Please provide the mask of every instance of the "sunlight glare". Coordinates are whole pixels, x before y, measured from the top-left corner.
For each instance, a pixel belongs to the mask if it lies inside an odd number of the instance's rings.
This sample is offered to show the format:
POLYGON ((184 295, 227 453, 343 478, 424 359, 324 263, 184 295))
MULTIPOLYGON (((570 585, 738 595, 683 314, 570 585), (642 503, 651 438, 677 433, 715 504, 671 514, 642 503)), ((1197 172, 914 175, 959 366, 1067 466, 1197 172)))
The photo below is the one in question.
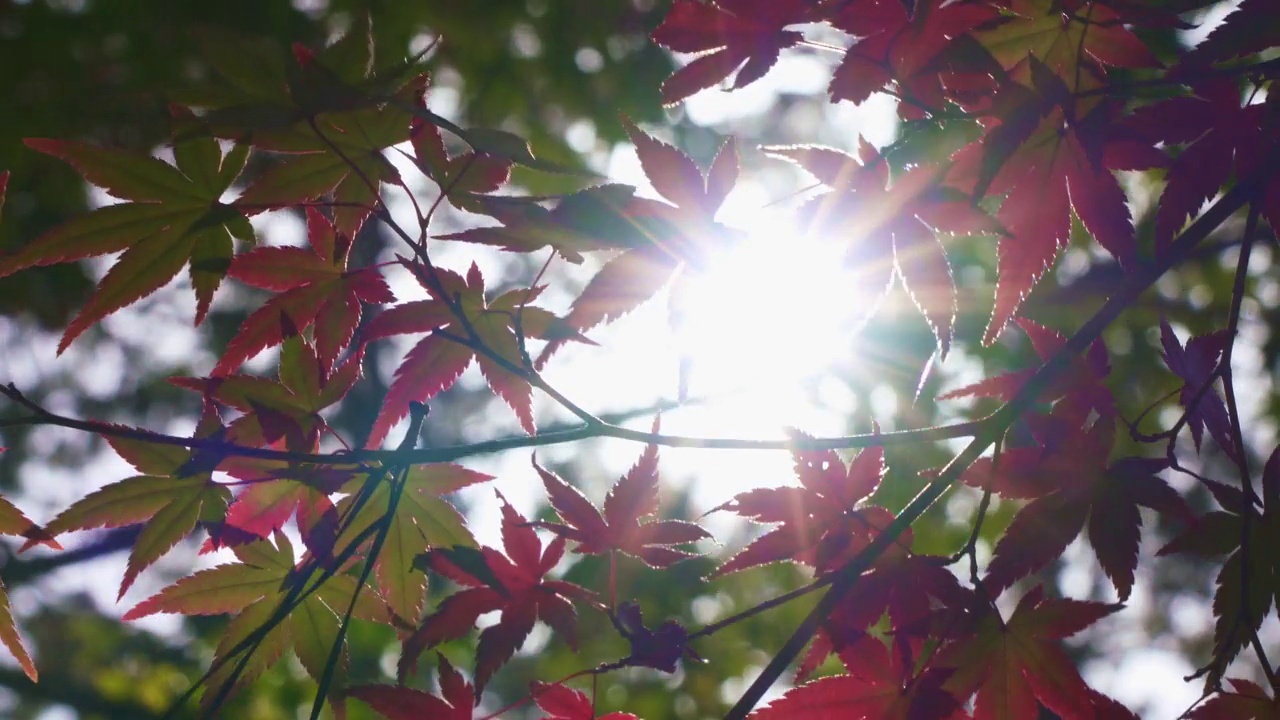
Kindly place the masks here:
POLYGON ((692 275, 679 302, 681 316, 676 339, 682 354, 690 360, 690 392, 709 394, 748 387, 755 389, 781 386, 794 393, 796 384, 818 376, 853 353, 852 323, 864 317, 873 298, 861 292, 844 262, 846 243, 838 239, 808 237, 798 229, 795 219, 782 210, 762 209, 759 202, 749 211, 732 214, 748 236, 731 251, 712 258, 707 270, 692 275))

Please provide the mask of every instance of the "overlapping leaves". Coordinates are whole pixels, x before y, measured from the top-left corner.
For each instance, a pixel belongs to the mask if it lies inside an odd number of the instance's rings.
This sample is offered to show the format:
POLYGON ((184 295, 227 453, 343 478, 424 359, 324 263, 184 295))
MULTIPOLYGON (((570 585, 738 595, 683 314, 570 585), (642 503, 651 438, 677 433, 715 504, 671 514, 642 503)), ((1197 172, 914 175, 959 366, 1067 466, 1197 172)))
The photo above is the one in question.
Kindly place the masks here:
POLYGON ((245 217, 220 199, 239 175, 248 155, 248 147, 237 145, 224 154, 212 137, 193 137, 177 143, 174 150, 176 167, 153 157, 71 141, 28 138, 28 147, 68 162, 90 182, 123 202, 105 206, 57 227, 0 262, 0 277, 28 268, 123 252, 64 332, 58 348, 63 351, 77 336, 110 314, 145 297, 168 283, 187 265, 197 300, 196 323, 207 314, 212 297, 225 275, 233 253, 233 237, 252 242, 255 234, 245 217))
MULTIPOLYGON (((144 523, 130 553, 119 591, 121 598, 142 570, 146 569, 202 523, 214 525, 223 521, 231 494, 227 487, 214 481, 207 458, 182 447, 112 436, 107 440, 115 451, 141 473, 107 485, 76 502, 53 519, 45 528, 50 534, 56 536, 69 531, 116 527, 144 523)), ((203 431, 212 435, 212 420, 206 419, 203 431)))
MULTIPOLYGON (((802 486, 754 489, 741 493, 716 509, 729 511, 756 521, 776 525, 716 569, 713 577, 765 564, 787 560, 803 563, 824 571, 832 569, 845 559, 865 547, 893 517, 887 510, 863 502, 878 486, 885 472, 883 448, 873 447, 860 452, 847 466, 834 451, 794 451, 795 471, 802 486)), ((807 437, 797 432, 796 437, 807 437)))
POLYGON ((405 641, 399 665, 399 674, 402 679, 410 673, 424 650, 469 633, 480 615, 495 611, 501 612, 499 621, 481 631, 476 652, 475 684, 478 695, 491 676, 523 643, 538 619, 545 622, 572 646, 576 645, 576 611, 572 600, 595 602, 593 594, 574 584, 545 577, 564 555, 566 539, 558 536, 544 548, 530 523, 499 496, 502 506, 502 537, 506 555, 490 547, 482 547, 479 552, 465 548, 443 548, 429 552, 424 559, 426 566, 463 587, 461 591, 446 598, 405 641))
MULTIPOLYGON (((462 130, 427 110, 413 59, 375 72, 369 24, 358 18, 345 36, 318 54, 295 45, 293 62, 262 59, 228 43, 211 65, 221 89, 205 96, 199 118, 179 109, 175 164, 71 142, 32 139, 29 146, 72 163, 90 181, 122 200, 62 227, 5 259, 1 272, 124 251, 61 342, 165 284, 189 263, 199 323, 225 274, 277 293, 244 324, 210 377, 177 381, 242 414, 226 428, 209 419, 195 450, 116 438, 112 445, 143 474, 97 490, 53 520, 50 533, 144 522, 121 587, 202 524, 241 561, 182 579, 128 613, 237 614, 217 652, 214 686, 239 686, 292 648, 310 674, 321 676, 356 580, 342 572, 280 615, 298 567, 282 530, 294 517, 313 562, 386 522, 374 583, 355 613, 403 631, 402 681, 425 649, 466 636, 487 611, 501 618, 480 632, 474 688, 442 660, 440 697, 401 686, 360 686, 347 692, 388 717, 471 717, 475 698, 541 619, 572 643, 577 601, 595 602, 588 590, 547 577, 573 539, 580 555, 620 551, 661 569, 687 556, 678 546, 707 537, 697 525, 657 520, 656 448, 651 446, 596 509, 566 481, 536 465, 558 519, 531 524, 502 500, 503 552, 477 547, 461 516, 440 495, 490 478, 444 463, 414 467, 386 484, 377 463, 319 469, 309 462, 226 460, 221 441, 312 453, 329 429, 322 413, 354 386, 366 344, 401 334, 426 334, 403 359, 368 440, 376 447, 410 406, 447 390, 473 360, 531 435, 534 368, 526 341, 545 341, 543 356, 587 329, 622 316, 728 243, 715 215, 738 178, 737 146, 727 141, 705 173, 682 152, 625 123, 658 202, 611 183, 553 199, 497 195, 513 161, 532 165, 528 145, 508 132, 462 130), (365 305, 395 302, 378 269, 346 267, 354 235, 397 174, 381 153, 407 139, 418 167, 452 204, 501 223, 442 236, 524 252, 547 248, 573 263, 593 252, 612 253, 563 318, 531 304, 544 288, 515 289, 490 300, 475 264, 465 277, 430 264, 425 227, 408 266, 431 298, 394 306, 368 323, 356 351, 349 349, 365 305), (253 240, 244 214, 305 203, 309 248, 261 248, 232 259, 232 237, 253 240), (244 164, 247 143, 281 156, 231 205, 220 202, 244 164), (245 360, 283 343, 279 380, 234 373, 245 360), (462 586, 423 620, 426 568, 462 586), (230 491, 212 480, 215 467, 248 484, 227 509, 230 491), (471 151, 451 155, 440 127, 460 137, 471 151), (209 134, 242 142, 225 154, 209 134), (558 535, 544 550, 535 526, 558 535), (253 657, 229 664, 252 639, 253 657)), ((777 2, 677 0, 652 37, 676 52, 700 54, 663 85, 670 104, 734 75, 734 89, 756 81, 806 36, 796 27, 822 21, 851 35, 830 87, 832 99, 858 102, 889 88, 906 116, 980 117, 983 136, 942 165, 910 163, 891 179, 880 153, 864 143, 858 157, 819 147, 771 148, 811 172, 829 191, 802 211, 850 244, 849 261, 880 295, 897 277, 931 327, 941 355, 951 347, 960 302, 943 233, 998 233, 995 307, 983 341, 991 344, 1071 238, 1073 215, 1126 272, 1145 262, 1116 171, 1169 165, 1169 179, 1155 215, 1156 254, 1221 187, 1262 173, 1273 154, 1277 92, 1256 104, 1230 68, 1208 66, 1274 47, 1275 12, 1262 0, 1246 0, 1159 84, 1197 76, 1189 91, 1132 112, 1109 81, 1113 69, 1160 66, 1142 40, 1149 27, 1183 27, 1177 12, 1204 6, 1196 0, 1171 6, 1086 0, 777 2), (999 201, 994 219, 978 208, 999 201)), ((1036 398, 1054 409, 1019 421, 998 456, 973 463, 963 481, 1027 505, 1017 512, 976 591, 964 590, 940 558, 911 554, 909 531, 877 559, 823 625, 802 673, 836 651, 848 671, 792 690, 756 716, 962 718, 970 696, 976 718, 1029 718, 1042 705, 1062 717, 1126 717, 1127 711, 1086 687, 1058 642, 1115 611, 1118 606, 1026 594, 1006 622, 988 597, 1046 565, 1083 532, 1122 600, 1133 590, 1143 506, 1187 522, 1187 505, 1161 476, 1171 460, 1112 456, 1117 416, 1105 350, 1097 344, 1036 398), (887 616, 887 644, 865 634, 887 616)), ((714 572, 720 575, 772 562, 799 562, 828 574, 867 546, 894 516, 869 502, 884 474, 883 450, 872 447, 846 463, 833 451, 794 451, 799 486, 745 491, 721 507, 773 527, 714 572)), ((1273 605, 1280 570, 1262 548, 1274 546, 1280 478, 1279 450, 1263 470, 1261 512, 1250 493, 1204 478, 1219 505, 1163 551, 1228 556, 1218 578, 1214 682, 1273 605)), ((1180 397, 1197 449, 1205 430, 1240 461, 1214 381, 1230 337, 1210 333, 1181 344, 1166 323, 1161 339, 1166 364, 1185 384, 1180 397)), ((1256 685, 1235 680, 1192 716, 1210 718, 1273 712, 1275 703, 1256 685)), ((673 670, 681 653, 645 655, 643 642, 678 622, 646 630, 636 605, 624 603, 613 618, 632 645, 630 664, 673 670)), ((533 700, 553 719, 587 720, 595 711, 586 696, 561 685, 537 685, 533 700)), ((1018 370, 952 392, 948 396, 1018 397, 1034 373, 1018 370)), ((1043 363, 1063 351, 1065 338, 1034 323, 1019 321, 1043 363)), ((53 543, 12 506, 0 502, 0 531, 53 543)), ((1280 183, 1266 182, 1249 199, 1274 226, 1280 218, 1280 183)), ((34 673, 0 593, 0 640, 34 673)))
POLYGON ((675 520, 643 520, 658 512, 658 457, 657 446, 649 445, 632 469, 616 483, 605 498, 602 514, 576 488, 534 462, 534 467, 542 479, 552 506, 559 515, 560 523, 539 523, 560 536, 578 542, 575 552, 581 554, 600 554, 616 551, 636 557, 651 567, 666 567, 695 554, 672 546, 692 543, 710 536, 705 530, 691 523, 675 520))
MULTIPOLYGON (((208 708, 218 696, 252 681, 276 663, 287 650, 292 650, 310 676, 318 680, 322 675, 332 647, 339 639, 339 614, 345 612, 358 589, 354 576, 334 575, 291 607, 281 608, 296 577, 293 546, 283 533, 275 533, 274 543, 265 540, 233 548, 239 562, 220 565, 188 576, 137 605, 126 614, 124 619, 135 619, 158 613, 179 613, 187 615, 209 615, 234 614, 217 646, 205 704, 208 708)), ((354 617, 381 623, 389 622, 384 604, 366 588, 356 600, 354 617)), ((339 670, 345 672, 345 657, 339 670)))
POLYGON ((1274 554, 1267 551, 1280 537, 1280 447, 1266 460, 1261 479, 1261 510, 1256 507, 1257 499, 1248 497, 1241 489, 1210 480, 1205 484, 1222 508, 1205 514, 1160 550, 1160 555, 1184 553, 1206 557, 1227 556, 1217 576, 1212 610, 1216 618, 1214 662, 1209 677, 1211 683, 1221 678, 1228 664, 1247 644, 1275 603, 1280 601, 1280 567, 1274 554), (1244 512, 1250 513, 1247 537, 1245 533, 1244 512))
MULTIPOLYGON (((1116 718, 1116 710, 1110 700, 1091 691, 1058 641, 1067 638, 1120 609, 1118 605, 1046 597, 1039 586, 1021 598, 1011 617, 1004 621, 990 605, 976 600, 972 608, 950 608, 955 615, 948 620, 957 637, 939 650, 933 666, 950 671, 942 687, 959 698, 975 697, 973 720, 1012 720, 1038 716, 1037 702, 1063 718, 1098 718, 1100 707, 1116 718)), ((1119 717, 1133 717, 1131 713, 1119 709, 1119 717)))
POLYGON ((428 400, 451 386, 474 359, 492 390, 512 408, 526 432, 536 432, 532 411, 532 385, 518 370, 531 370, 525 341, 529 339, 586 341, 581 335, 549 311, 526 304, 537 297, 542 288, 515 289, 487 301, 484 279, 478 267, 473 263, 465 278, 447 269, 417 270, 416 277, 432 298, 404 303, 388 309, 367 325, 362 342, 403 334, 430 333, 409 351, 396 371, 389 395, 376 420, 367 443, 372 446, 382 441, 393 424, 407 415, 410 402, 428 400))
POLYGON ((307 207, 307 247, 262 247, 236 257, 228 267, 228 274, 244 283, 278 293, 245 319, 214 369, 216 375, 225 375, 237 369, 245 360, 310 328, 321 370, 327 373, 349 343, 362 315, 362 303, 380 304, 395 302, 394 296, 377 268, 347 269, 347 262, 352 243, 352 237, 341 232, 316 208, 307 207))
POLYGON ((895 277, 899 279, 932 329, 941 354, 945 356, 952 342, 952 327, 957 309, 956 288, 950 262, 938 233, 1000 233, 1001 227, 992 217, 972 206, 968 199, 937 184, 939 173, 934 168, 919 167, 897 177, 890 186, 888 165, 876 149, 862 140, 858 159, 832 148, 807 146, 767 148, 770 153, 795 162, 832 190, 809 205, 805 214, 813 219, 812 231, 849 243, 845 262, 863 284, 880 297, 895 277))

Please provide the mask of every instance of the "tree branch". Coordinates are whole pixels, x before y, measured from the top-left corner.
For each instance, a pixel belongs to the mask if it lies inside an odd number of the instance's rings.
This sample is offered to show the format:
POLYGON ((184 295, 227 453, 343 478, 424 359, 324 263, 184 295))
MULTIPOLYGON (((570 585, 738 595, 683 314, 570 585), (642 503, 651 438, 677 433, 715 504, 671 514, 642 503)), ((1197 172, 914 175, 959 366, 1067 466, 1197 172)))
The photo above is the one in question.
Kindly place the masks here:
POLYGON ((611 438, 667 447, 713 449, 764 450, 797 450, 860 449, 973 437, 990 418, 906 430, 798 439, 756 439, 676 435, 629 429, 616 424, 636 416, 682 406, 678 403, 660 404, 651 409, 601 416, 599 426, 580 425, 528 435, 512 436, 439 448, 423 448, 404 450, 380 450, 362 449, 329 453, 306 453, 245 446, 210 438, 182 437, 106 423, 72 418, 48 411, 27 398, 11 383, 0 387, 0 394, 32 411, 30 416, 0 422, 0 429, 7 427, 50 425, 107 436, 182 447, 221 455, 320 465, 346 465, 373 463, 384 465, 446 462, 509 450, 541 447, 601 438, 611 438))
POLYGON ((830 588, 727 714, 725 720, 743 720, 803 649, 836 605, 854 586, 859 576, 955 482, 965 470, 1002 436, 1005 431, 1035 403, 1042 390, 1068 368, 1071 360, 1086 350, 1121 313, 1214 229, 1245 204, 1260 178, 1254 177, 1230 190, 1178 237, 1163 256, 1135 268, 1128 279, 1104 305, 1051 357, 1031 376, 1015 396, 981 424, 970 443, 945 466, 936 479, 923 489, 867 547, 847 564, 835 572, 830 588))

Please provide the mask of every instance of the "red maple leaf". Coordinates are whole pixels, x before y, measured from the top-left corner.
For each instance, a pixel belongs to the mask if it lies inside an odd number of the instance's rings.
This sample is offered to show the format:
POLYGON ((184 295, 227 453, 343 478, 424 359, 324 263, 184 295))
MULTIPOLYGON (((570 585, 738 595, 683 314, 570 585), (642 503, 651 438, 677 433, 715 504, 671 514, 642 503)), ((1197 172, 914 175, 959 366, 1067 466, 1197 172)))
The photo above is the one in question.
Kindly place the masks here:
POLYGON ((309 341, 295 335, 286 339, 281 353, 279 378, 275 380, 244 374, 216 375, 207 378, 175 377, 168 379, 172 384, 201 393, 206 400, 212 400, 245 413, 227 426, 228 441, 249 446, 282 446, 298 452, 311 452, 316 450, 323 432, 333 432, 320 413, 344 397, 360 377, 362 349, 352 353, 339 365, 333 367, 319 356, 309 341))
POLYGON ((1213 698, 1191 711, 1187 716, 1188 720, 1274 720, 1280 717, 1280 702, 1268 696, 1265 690, 1254 682, 1245 679, 1231 678, 1227 681, 1232 686, 1234 692, 1219 691, 1213 698))
POLYGON ((938 184, 940 173, 931 167, 913 168, 890 183, 888 164, 875 148, 860 139, 860 160, 840 150, 816 146, 769 147, 766 152, 796 163, 832 190, 810 202, 803 215, 816 218, 813 231, 849 242, 845 263, 866 279, 858 283, 883 296, 896 275, 935 334, 940 353, 945 356, 951 342, 956 306, 956 289, 949 261, 938 233, 1001 232, 995 219, 971 205, 967 198, 938 184))
POLYGON ((991 318, 982 341, 990 346, 1070 239, 1072 210, 1095 240, 1124 266, 1135 258, 1137 248, 1126 195, 1111 171, 1144 169, 1161 164, 1164 156, 1114 123, 1118 107, 1110 102, 1100 103, 1085 116, 1077 118, 1064 83, 1035 63, 1038 93, 1032 93, 1010 82, 1006 91, 1014 99, 1003 106, 998 125, 989 130, 982 141, 968 146, 955 155, 951 175, 963 189, 975 193, 1005 195, 996 217, 1008 233, 998 243, 996 296, 991 318))
MULTIPOLYGON (((793 560, 825 571, 835 567, 843 559, 865 546, 893 518, 888 510, 862 503, 877 487, 885 472, 883 448, 867 448, 856 456, 847 467, 834 450, 818 451, 793 451, 796 473, 802 487, 759 488, 741 493, 714 510, 728 510, 758 522, 778 524, 714 571, 713 577, 764 564, 785 560, 793 560)), ((909 546, 909 539, 899 538, 899 547, 909 546)), ((796 432, 798 438, 807 438, 802 433, 796 432)))
MULTIPOLYGON (((583 693, 560 684, 549 684, 535 681, 532 685, 531 694, 538 707, 547 714, 542 720, 596 720, 595 708, 591 700, 583 693)), ((611 712, 598 717, 598 720, 638 720, 634 714, 622 712, 611 712)))
MULTIPOLYGON (((1040 393, 1041 402, 1060 400, 1072 404, 1081 425, 1093 411, 1103 417, 1113 417, 1116 411, 1114 397, 1103 381, 1110 373, 1110 360, 1104 343, 1099 339, 1090 344, 1083 358, 1073 358, 1070 369, 1060 375, 1040 393)), ((943 394, 938 399, 953 399, 965 397, 992 397, 1007 402, 1017 395, 1039 368, 1027 368, 997 375, 943 394)), ((1024 318, 1016 318, 1014 322, 1025 332, 1035 353, 1045 363, 1059 353, 1066 343, 1066 337, 1057 331, 1024 318)))
MULTIPOLYGON (((1268 130, 1266 104, 1243 104, 1239 88, 1233 80, 1223 79, 1197 85, 1193 96, 1171 98, 1136 110, 1125 122, 1127 126, 1153 141, 1187 147, 1173 159, 1168 172, 1167 182, 1156 207, 1155 239, 1157 252, 1164 251, 1185 222, 1229 180, 1234 170, 1237 178, 1248 177, 1259 168, 1274 143, 1274 129, 1268 130)), ((1280 219, 1279 205, 1264 203, 1269 221, 1280 219)))
POLYGON ((1010 618, 1005 622, 990 603, 975 599, 969 608, 949 608, 952 639, 938 650, 933 667, 952 670, 942 686, 963 700, 976 693, 973 720, 1021 720, 1038 716, 1037 701, 1065 720, 1096 718, 1099 704, 1096 693, 1085 684, 1072 661, 1056 642, 1078 632, 1119 609, 1120 605, 1064 599, 1045 599, 1042 587, 1037 586, 1022 598, 1010 618))
POLYGON ((499 493, 502 504, 502 537, 506 555, 486 546, 478 552, 465 548, 435 549, 425 554, 430 568, 465 588, 442 601, 434 612, 405 640, 399 664, 399 675, 401 680, 412 671, 418 657, 424 650, 465 635, 473 628, 478 617, 488 612, 501 611, 499 622, 481 631, 476 656, 475 682, 477 697, 491 676, 523 643, 538 619, 546 623, 576 648, 576 612, 570 597, 595 604, 595 594, 574 584, 543 577, 563 558, 566 540, 557 536, 544 550, 531 523, 515 511, 499 493))
MULTIPOLYGON (((512 165, 510 160, 471 150, 452 157, 447 150, 439 128, 436 124, 428 122, 420 115, 415 115, 410 127, 410 140, 414 150, 413 159, 420 170, 435 183, 454 205, 464 209, 471 209, 463 199, 469 194, 493 192, 508 181, 512 165)), ((425 89, 418 94, 417 105, 421 110, 426 110, 425 89)))
POLYGON ((390 303, 396 300, 377 268, 346 269, 352 239, 336 230, 331 222, 317 208, 307 207, 308 247, 263 247, 235 257, 228 270, 228 275, 252 286, 279 292, 243 322, 214 369, 216 375, 228 374, 254 355, 314 325, 313 335, 317 354, 327 370, 349 343, 361 316, 361 303, 390 303))
POLYGON ((1213 385, 1221 358, 1231 339, 1224 330, 1190 338, 1184 346, 1177 338, 1167 320, 1161 319, 1161 332, 1162 356, 1168 368, 1185 382, 1178 399, 1186 410, 1188 426, 1196 449, 1200 450, 1203 433, 1206 428, 1221 448, 1233 459, 1237 457, 1236 447, 1232 437, 1229 417, 1222 397, 1213 385))
MULTIPOLYGON (((704 529, 692 523, 675 520, 652 520, 644 523, 642 519, 656 514, 658 509, 658 450, 656 445, 648 445, 640 459, 625 476, 618 480, 605 498, 602 515, 576 488, 534 462, 533 466, 541 477, 552 505, 562 522, 539 522, 538 526, 548 528, 558 535, 577 542, 576 552, 583 554, 603 554, 616 550, 637 558, 654 568, 666 567, 696 554, 670 547, 691 543, 711 536, 704 529)), ((656 420, 653 431, 657 432, 656 420)))
MULTIPOLYGON (((834 26, 858 38, 833 73, 829 93, 833 101, 847 100, 860 104, 888 84, 896 84, 899 91, 914 101, 927 103, 932 107, 941 107, 943 98, 942 74, 933 71, 954 41, 978 25, 998 17, 995 6, 976 3, 948 3, 943 0, 921 0, 910 12, 901 0, 854 0, 846 4, 831 21, 834 26)), ((899 105, 900 112, 911 116, 919 107, 905 101, 899 105)))
POLYGON ((667 283, 684 262, 701 268, 706 266, 705 246, 724 242, 732 233, 714 221, 715 214, 737 181, 739 171, 737 146, 733 138, 724 142, 705 174, 691 159, 680 150, 650 136, 624 118, 628 136, 636 147, 643 171, 656 191, 671 204, 636 197, 627 206, 625 215, 655 227, 647 245, 626 251, 612 259, 595 275, 575 301, 567 319, 572 326, 583 330, 621 317, 647 300, 667 283))
POLYGON ((958 700, 944 685, 950 670, 927 667, 915 676, 900 652, 893 652, 875 637, 863 635, 843 647, 839 654, 847 669, 847 674, 825 677, 790 690, 783 697, 752 713, 748 720, 789 720, 793 718, 824 718, 848 720, 958 720, 969 717, 958 700))
POLYGON ((1071 541, 1085 529, 1095 555, 1122 600, 1127 598, 1133 585, 1142 523, 1138 507, 1147 507, 1187 523, 1194 517, 1182 498, 1157 474, 1169 467, 1166 459, 1127 457, 1111 462, 1110 457, 1115 433, 1113 421, 1098 419, 1090 429, 1083 429, 1074 421, 1062 422, 1056 414, 1034 428, 1036 445, 1004 449, 997 462, 988 457, 975 462, 962 477, 962 481, 976 487, 988 487, 1003 498, 1034 498, 1018 512, 994 551, 985 582, 996 593, 1059 557, 1071 541))
POLYGON ((936 602, 955 604, 963 592, 954 574, 947 569, 945 559, 929 556, 898 554, 881 562, 861 575, 853 588, 833 610, 816 635, 798 670, 798 678, 808 677, 831 654, 858 640, 887 613, 890 627, 898 639, 906 640, 912 632, 932 614, 936 602))
POLYGON ((492 352, 516 367, 526 366, 520 338, 587 340, 548 310, 525 305, 540 294, 542 287, 511 290, 492 300, 486 300, 484 277, 473 262, 465 278, 441 267, 428 271, 415 270, 415 276, 433 298, 399 304, 383 312, 365 327, 362 343, 401 334, 430 333, 409 351, 397 369, 386 401, 378 415, 366 444, 371 447, 381 442, 391 427, 408 413, 410 402, 425 401, 450 387, 475 359, 490 388, 511 407, 528 433, 536 432, 532 411, 532 388, 527 379, 506 369, 488 354, 492 352), (460 340, 482 344, 488 353, 478 352, 460 340), (459 311, 466 317, 460 319, 454 312, 459 311))
POLYGON ((777 62, 781 50, 793 46, 804 38, 799 32, 784 30, 787 25, 807 21, 810 3, 803 0, 717 0, 711 4, 692 0, 676 0, 660 25, 650 36, 659 44, 678 53, 699 53, 698 57, 663 82, 661 89, 664 104, 672 105, 724 79, 740 68, 732 87, 739 89, 759 79, 777 62))
POLYGON ((472 720, 475 691, 444 657, 439 657, 439 677, 442 697, 403 686, 381 685, 363 685, 347 689, 346 695, 363 701, 388 720, 420 720, 427 718, 434 720, 472 720))

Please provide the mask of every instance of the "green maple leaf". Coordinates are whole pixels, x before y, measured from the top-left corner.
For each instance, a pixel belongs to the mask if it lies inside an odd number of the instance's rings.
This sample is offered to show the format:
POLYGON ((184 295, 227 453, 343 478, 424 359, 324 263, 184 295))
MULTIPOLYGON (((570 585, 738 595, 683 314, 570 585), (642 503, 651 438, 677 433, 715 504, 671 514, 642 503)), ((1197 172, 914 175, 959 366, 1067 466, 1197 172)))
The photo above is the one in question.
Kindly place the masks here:
POLYGON ((412 101, 426 80, 423 76, 401 88, 396 95, 398 101, 347 111, 327 113, 281 131, 260 133, 253 138, 255 146, 271 151, 288 154, 285 159, 259 176, 236 201, 236 206, 251 214, 308 201, 331 194, 334 204, 334 225, 346 236, 353 237, 378 201, 375 185, 398 178, 397 171, 382 154, 381 150, 408 140, 413 118, 412 101))
POLYGON ((252 40, 223 33, 209 33, 198 40, 212 74, 208 82, 183 96, 188 102, 208 109, 190 132, 240 140, 262 149, 287 155, 282 161, 260 174, 236 203, 237 207, 250 214, 333 195, 335 226, 352 238, 377 201, 377 184, 398 177, 380 150, 408 140, 416 99, 425 86, 427 76, 419 74, 418 58, 411 58, 375 72, 373 40, 367 16, 359 18, 345 35, 319 52, 294 44, 292 60, 252 40))
MULTIPOLYGON (((27 545, 42 543, 56 549, 62 548, 48 532, 38 526, 7 500, 0 496, 0 534, 24 536, 28 539, 27 545)), ((34 682, 38 679, 37 670, 18 633, 4 585, 0 583, 0 640, 15 658, 27 676, 34 682)), ((3 183, 6 177, 0 174, 0 206, 3 201, 3 183)))
POLYGON ((1143 42, 1121 23, 1119 13, 1103 4, 1081 2, 1077 0, 1012 0, 1006 21, 989 30, 975 32, 975 37, 1005 69, 1021 80, 1030 80, 1027 57, 1033 57, 1048 67, 1064 81, 1073 92, 1098 86, 1107 66, 1133 68, 1159 66, 1158 62, 1143 42))
MULTIPOLYGON (((387 537, 376 561, 375 571, 378 587, 392 612, 396 623, 410 629, 416 627, 425 600, 426 576, 422 570, 414 567, 414 559, 433 547, 478 547, 462 515, 442 496, 468 486, 489 481, 493 477, 454 464, 438 463, 413 466, 405 475, 404 488, 394 509, 389 506, 394 497, 390 483, 380 479, 358 512, 339 535, 334 546, 342 547, 377 522, 391 522, 387 537)), ((366 476, 350 482, 342 491, 353 493, 336 504, 339 516, 344 516, 359 495, 360 485, 369 481, 366 476)))
POLYGON ((207 313, 212 297, 225 275, 233 253, 233 236, 252 243, 254 234, 245 216, 219 200, 238 176, 247 158, 247 147, 237 145, 224 156, 214 138, 200 137, 181 141, 174 148, 176 167, 150 156, 109 149, 78 142, 47 139, 26 139, 27 146, 70 163, 91 183, 126 202, 107 206, 62 224, 10 256, 0 258, 0 278, 30 267, 55 264, 124 251, 68 326, 59 344, 60 353, 81 333, 107 315, 142 298, 165 285, 189 264, 189 273, 198 301, 195 321, 198 325, 207 313))
POLYGON ((168 379, 172 384, 202 393, 203 398, 215 400, 245 413, 227 425, 227 439, 235 443, 257 447, 282 445, 289 449, 305 452, 315 451, 324 432, 334 433, 320 413, 342 399, 360 377, 361 351, 353 352, 341 363, 330 369, 321 364, 311 343, 296 335, 282 343, 279 380, 242 374, 220 375, 205 378, 175 377, 168 379))
POLYGON ((1217 576, 1213 605, 1215 624, 1213 661, 1206 676, 1208 687, 1216 687, 1229 664, 1248 644, 1269 613, 1274 603, 1280 602, 1280 559, 1270 550, 1280 539, 1280 446, 1273 451, 1263 469, 1261 486, 1263 505, 1260 511, 1242 490, 1209 480, 1204 484, 1223 509, 1209 512, 1162 548, 1157 555, 1185 553, 1203 557, 1227 556, 1217 576), (1245 507, 1250 508, 1248 551, 1242 546, 1245 507))
MULTIPOLYGON (((159 613, 206 616, 235 613, 215 651, 214 665, 202 703, 210 712, 228 693, 254 680, 276 663, 288 649, 293 651, 309 675, 318 680, 323 674, 331 648, 338 638, 341 613, 345 613, 358 586, 354 576, 334 574, 281 615, 281 607, 298 569, 292 545, 284 535, 277 532, 274 544, 265 540, 232 548, 239 562, 221 565, 184 578, 130 609, 123 619, 132 620, 159 613)), ((352 617, 383 623, 389 622, 384 604, 375 593, 366 591, 359 594, 352 617)), ((345 670, 345 655, 337 667, 340 674, 345 670)), ((340 681, 330 687, 342 687, 340 681)))
POLYGON ((108 436, 107 441, 119 455, 135 467, 141 474, 107 485, 76 502, 52 520, 45 529, 53 536, 71 531, 145 523, 132 548, 119 591, 121 598, 142 570, 146 569, 202 523, 213 523, 223 520, 231 494, 228 488, 214 481, 209 470, 189 472, 194 453, 186 448, 108 436))

